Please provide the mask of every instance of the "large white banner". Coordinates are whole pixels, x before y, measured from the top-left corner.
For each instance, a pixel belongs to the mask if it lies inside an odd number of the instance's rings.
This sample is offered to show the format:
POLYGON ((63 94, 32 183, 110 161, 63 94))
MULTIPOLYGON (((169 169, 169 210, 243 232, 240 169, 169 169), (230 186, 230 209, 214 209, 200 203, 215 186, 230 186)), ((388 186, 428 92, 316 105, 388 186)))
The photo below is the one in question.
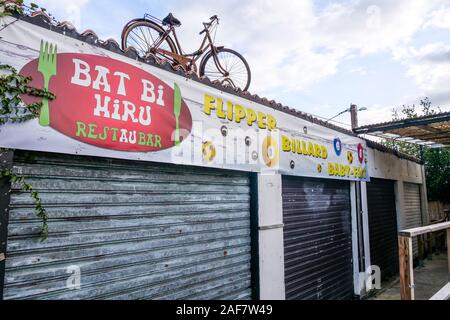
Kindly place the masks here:
MULTIPOLYGON (((23 21, 8 24, 15 20, 8 17, 1 20, 1 25, 10 24, 0 32, 0 62, 15 67, 21 74, 33 77, 32 85, 39 88, 47 88, 56 95, 56 99, 44 104, 39 118, 19 124, 9 123, 0 127, 0 147, 19 149, 190 165, 258 172, 276 172, 291 175, 349 180, 368 181, 367 147, 364 140, 329 129, 265 106, 213 88, 166 71, 23 21)), ((28 96, 22 96, 23 103, 31 103, 39 100, 28 96)))

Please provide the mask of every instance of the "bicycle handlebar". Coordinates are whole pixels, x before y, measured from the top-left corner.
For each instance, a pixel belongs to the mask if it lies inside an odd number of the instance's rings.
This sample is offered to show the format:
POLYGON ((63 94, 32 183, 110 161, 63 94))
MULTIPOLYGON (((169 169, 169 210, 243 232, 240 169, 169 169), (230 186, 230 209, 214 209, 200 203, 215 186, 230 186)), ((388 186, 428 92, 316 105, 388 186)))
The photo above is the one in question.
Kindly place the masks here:
POLYGON ((217 15, 213 15, 215 16, 210 17, 210 21, 212 22, 205 22, 203 23, 204 27, 204 31, 203 29, 199 34, 200 35, 204 34, 207 30, 207 29, 211 27, 211 25, 215 22, 213 21, 217 21, 217 24, 219 24, 219 19, 217 15))

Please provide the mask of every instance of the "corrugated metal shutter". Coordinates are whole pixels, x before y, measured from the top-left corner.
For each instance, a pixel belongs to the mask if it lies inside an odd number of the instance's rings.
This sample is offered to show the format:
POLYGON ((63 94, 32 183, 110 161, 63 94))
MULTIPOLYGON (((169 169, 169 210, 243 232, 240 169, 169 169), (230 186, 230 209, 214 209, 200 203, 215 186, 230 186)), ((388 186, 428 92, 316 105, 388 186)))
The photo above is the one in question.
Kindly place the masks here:
POLYGON ((395 198, 394 181, 378 179, 372 179, 367 185, 368 213, 369 221, 369 232, 370 246, 371 264, 380 267, 382 280, 384 281, 394 276, 398 275, 399 271, 398 262, 398 235, 395 198))
POLYGON ((351 227, 350 187, 348 182, 330 180, 308 179, 293 177, 283 177, 284 248, 285 254, 285 268, 286 298, 290 300, 323 299, 333 300, 338 299, 350 299, 354 296, 351 227))
MULTIPOLYGON (((404 191, 405 225, 403 229, 407 229, 419 227, 423 225, 421 206, 420 185, 416 184, 408 183, 404 183, 404 191)), ((418 257, 418 242, 417 237, 413 239, 413 249, 414 257, 418 257)))
POLYGON ((43 154, 39 154, 35 160, 15 159, 14 169, 26 176, 28 180, 40 193, 49 216, 49 241, 42 243, 35 237, 39 226, 29 196, 16 188, 12 191, 4 299, 251 299, 250 246, 250 194, 249 179, 246 174, 213 170, 159 165, 137 162, 43 154), (81 271, 81 290, 69 290, 66 285, 70 266, 79 266, 81 271))

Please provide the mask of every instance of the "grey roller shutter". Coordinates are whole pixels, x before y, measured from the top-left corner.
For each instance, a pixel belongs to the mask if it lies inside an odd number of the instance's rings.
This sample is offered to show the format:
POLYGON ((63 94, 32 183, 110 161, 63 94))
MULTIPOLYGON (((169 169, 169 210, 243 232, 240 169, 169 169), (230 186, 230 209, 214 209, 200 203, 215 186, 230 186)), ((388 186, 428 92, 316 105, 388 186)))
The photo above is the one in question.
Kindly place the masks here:
POLYGON ((394 276, 398 275, 399 271, 398 262, 398 235, 395 196, 394 185, 394 181, 378 179, 371 179, 370 183, 367 183, 367 190, 370 246, 371 264, 380 267, 382 280, 384 281, 394 276))
POLYGON ((250 191, 248 175, 240 173, 176 166, 165 166, 148 163, 44 154, 38 154, 35 159, 15 158, 14 170, 25 175, 30 183, 39 191, 49 216, 49 240, 41 244, 36 237, 39 225, 29 196, 14 186, 12 192, 4 293, 6 299, 251 299, 250 246, 250 191), (81 270, 81 287, 78 291, 67 288, 67 281, 74 271, 73 266, 81 270))
MULTIPOLYGON (((421 227, 423 224, 422 217, 421 206, 420 185, 416 184, 408 183, 404 183, 404 198, 405 222, 404 229, 408 229, 412 228, 421 227)), ((417 238, 413 238, 413 249, 414 257, 418 257, 418 242, 417 238)))
POLYGON ((350 194, 348 182, 330 180, 308 179, 293 177, 283 177, 283 199, 284 233, 285 271, 286 298, 290 300, 323 299, 333 300, 338 299, 350 299, 354 296, 352 253, 350 194))

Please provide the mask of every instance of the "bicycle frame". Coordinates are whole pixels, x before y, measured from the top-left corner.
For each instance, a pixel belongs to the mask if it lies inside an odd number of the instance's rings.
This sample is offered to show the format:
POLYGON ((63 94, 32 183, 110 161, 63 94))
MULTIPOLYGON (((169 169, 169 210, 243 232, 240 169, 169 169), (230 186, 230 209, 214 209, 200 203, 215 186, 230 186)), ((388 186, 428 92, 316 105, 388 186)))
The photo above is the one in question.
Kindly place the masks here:
POLYGON ((219 71, 223 73, 225 77, 228 75, 225 69, 221 65, 217 57, 218 49, 221 47, 215 47, 213 41, 211 37, 210 31, 214 26, 214 21, 209 24, 204 23, 204 30, 200 33, 205 33, 203 40, 198 50, 192 53, 184 54, 176 33, 175 26, 170 26, 167 28, 162 36, 154 45, 154 51, 180 64, 188 71, 192 70, 192 68, 196 68, 196 63, 205 52, 210 48, 211 54, 213 55, 215 64, 219 71), (177 49, 179 53, 177 54, 170 51, 159 48, 159 47, 172 33, 173 35, 177 49))

